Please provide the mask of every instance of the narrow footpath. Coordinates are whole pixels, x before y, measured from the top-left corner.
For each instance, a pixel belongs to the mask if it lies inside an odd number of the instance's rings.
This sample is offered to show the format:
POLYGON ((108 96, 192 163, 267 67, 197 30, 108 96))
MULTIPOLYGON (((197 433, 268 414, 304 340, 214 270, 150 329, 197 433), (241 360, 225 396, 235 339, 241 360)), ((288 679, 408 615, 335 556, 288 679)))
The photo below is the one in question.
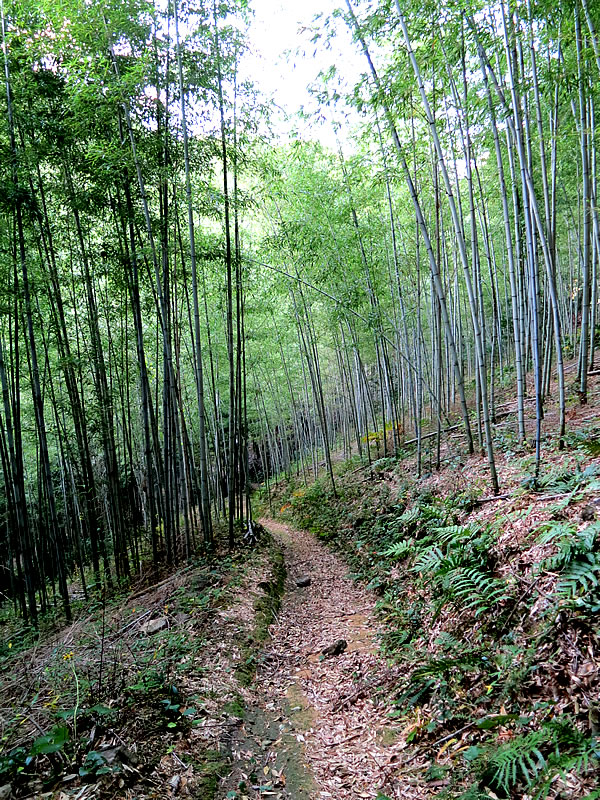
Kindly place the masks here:
POLYGON ((374 614, 375 596, 348 577, 348 565, 310 534, 268 519, 262 521, 284 552, 287 571, 286 590, 276 622, 270 627, 271 637, 263 650, 246 717, 232 744, 233 769, 223 788, 222 798, 272 797, 299 800, 374 798, 413 798, 409 779, 399 783, 397 775, 404 743, 388 717, 389 705, 378 701, 392 676, 383 659, 377 655, 377 625, 374 614))

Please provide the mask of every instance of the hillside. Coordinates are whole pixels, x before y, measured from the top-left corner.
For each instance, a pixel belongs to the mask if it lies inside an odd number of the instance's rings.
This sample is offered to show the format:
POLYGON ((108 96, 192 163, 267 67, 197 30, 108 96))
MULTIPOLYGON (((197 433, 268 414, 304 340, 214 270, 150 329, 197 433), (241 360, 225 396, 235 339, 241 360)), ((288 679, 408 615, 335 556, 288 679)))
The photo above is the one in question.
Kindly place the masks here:
POLYGON ((288 524, 264 518, 260 541, 235 553, 189 567, 147 589, 83 609, 74 624, 48 632, 31 645, 18 629, 7 627, 2 665, 4 754, 0 763, 3 797, 89 798, 93 797, 156 798, 170 796, 205 798, 357 798, 594 798, 600 771, 598 741, 600 563, 598 553, 600 474, 598 405, 571 406, 566 449, 549 449, 537 487, 531 488, 532 454, 524 447, 504 451, 497 461, 504 494, 488 495, 483 457, 466 457, 452 439, 442 447, 443 468, 416 480, 414 444, 397 456, 360 465, 356 459, 336 462, 336 497, 326 474, 304 487, 291 480, 271 488, 271 511, 288 524))
POLYGON ((598 759, 599 630, 598 625, 600 562, 598 553, 600 474, 597 439, 600 420, 597 406, 572 406, 568 414, 570 429, 566 450, 548 449, 539 483, 532 492, 532 454, 525 448, 507 447, 497 460, 503 495, 489 495, 482 456, 463 457, 451 443, 442 448, 446 468, 415 481, 415 455, 376 460, 370 468, 349 461, 340 468, 335 499, 325 477, 306 488, 290 483, 271 497, 281 517, 310 530, 349 560, 353 573, 375 593, 380 647, 392 670, 369 684, 361 697, 387 708, 402 754, 394 760, 386 783, 390 797, 597 797, 598 759))

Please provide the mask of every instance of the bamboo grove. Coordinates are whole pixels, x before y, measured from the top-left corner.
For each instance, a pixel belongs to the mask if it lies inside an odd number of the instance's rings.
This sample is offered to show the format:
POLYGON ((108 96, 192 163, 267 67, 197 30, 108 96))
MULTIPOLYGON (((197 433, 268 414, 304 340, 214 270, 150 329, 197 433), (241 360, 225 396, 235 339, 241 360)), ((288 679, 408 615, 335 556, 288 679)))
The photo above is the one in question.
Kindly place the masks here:
POLYGON ((243 422, 245 411, 241 380, 241 295, 237 214, 228 211, 237 188, 228 184, 230 168, 223 81, 234 82, 238 32, 226 22, 231 9, 216 5, 191 12, 174 7, 161 14, 146 3, 106 7, 85 3, 59 6, 53 3, 2 11, 7 124, 3 163, 12 166, 3 186, 3 327, 0 366, 3 394, 2 435, 6 538, 4 558, 21 612, 35 622, 38 604, 46 608, 55 585, 69 619, 68 576, 77 570, 86 593, 86 565, 91 564, 94 586, 130 579, 150 553, 153 565, 189 556, 200 542, 211 547, 213 506, 227 507, 232 538, 234 520, 245 516, 243 422), (229 400, 225 414, 219 406, 217 366, 213 350, 204 359, 201 329, 210 337, 208 288, 200 262, 217 263, 227 276, 215 302, 223 305, 229 400), (196 246, 195 226, 198 198, 210 228, 196 246), (190 124, 205 133, 191 142, 190 124), (215 169, 222 174, 220 191, 215 169))
POLYGON ((337 151, 299 138, 279 144, 269 125, 270 109, 239 76, 247 46, 242 33, 252 13, 245 5, 82 1, 2 2, 3 71, 0 206, 0 454, 3 462, 0 513, 1 597, 31 622, 58 602, 69 619, 73 578, 84 594, 213 547, 213 524, 224 519, 230 544, 252 529, 251 484, 285 472, 304 476, 325 468, 335 489, 334 452, 366 459, 393 454, 408 438, 416 443, 421 471, 425 434, 438 465, 443 432, 459 429, 465 451, 486 453, 492 491, 500 490, 494 458, 499 387, 510 387, 518 399, 514 441, 533 444, 537 480, 545 439, 565 440, 567 402, 586 403, 597 350, 599 236, 595 104, 600 75, 599 11, 588 0, 444 4, 347 0, 331 17, 313 23, 316 47, 346 29, 365 68, 360 83, 348 90, 333 66, 314 91, 339 138, 337 151), (528 402, 535 407, 534 426, 529 425, 528 402))

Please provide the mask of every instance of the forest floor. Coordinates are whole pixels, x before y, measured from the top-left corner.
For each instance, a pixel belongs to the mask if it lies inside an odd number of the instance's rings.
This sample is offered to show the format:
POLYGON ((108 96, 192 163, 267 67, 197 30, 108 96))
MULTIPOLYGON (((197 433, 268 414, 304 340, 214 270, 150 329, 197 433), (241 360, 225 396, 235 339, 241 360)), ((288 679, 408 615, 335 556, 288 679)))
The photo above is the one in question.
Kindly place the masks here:
POLYGON ((236 734, 234 768, 226 783, 232 797, 269 796, 293 800, 371 798, 398 779, 392 776, 400 756, 393 723, 387 716, 387 705, 378 703, 376 688, 389 683, 392 674, 384 659, 377 655, 375 596, 348 576, 348 564, 310 534, 269 519, 263 522, 283 549, 287 571, 286 591, 252 691, 248 717, 236 734), (309 586, 296 586, 309 580, 309 586))
POLYGON ((225 549, 153 585, 109 600, 91 599, 81 607, 72 625, 57 624, 31 643, 16 628, 2 631, 9 651, 0 660, 1 709, 0 798, 44 798, 88 800, 92 798, 158 799, 179 796, 211 800, 218 797, 221 778, 229 772, 232 735, 245 716, 244 694, 254 675, 255 665, 279 600, 283 577, 281 551, 266 532, 258 544, 229 555, 225 549))
MULTIPOLYGON (((542 467, 538 482, 533 479, 534 458, 530 443, 519 444, 515 435, 515 401, 504 404, 495 428, 497 465, 502 489, 497 498, 490 493, 486 459, 481 454, 465 455, 458 434, 442 439, 440 470, 436 470, 434 440, 426 439, 420 477, 414 447, 361 464, 356 457, 337 467, 335 492, 326 476, 308 484, 297 474, 271 488, 264 498, 279 519, 311 532, 351 565, 353 576, 375 595, 375 610, 368 622, 388 669, 373 667, 376 677, 356 681, 357 704, 372 738, 351 717, 348 726, 348 754, 341 750, 348 769, 332 760, 333 776, 342 779, 336 791, 320 783, 333 797, 494 799, 537 800, 541 798, 598 800, 600 796, 600 632, 600 414, 596 382, 588 406, 569 400, 566 446, 559 450, 554 433, 557 411, 549 402, 544 423, 542 467), (372 769, 371 780, 355 767, 351 744, 372 769)), ((308 750, 328 759, 320 734, 310 733, 308 750)), ((324 717, 331 725, 340 706, 334 699, 324 717)), ((529 406, 526 428, 530 437, 533 429, 533 409, 529 406)))
POLYGON ((314 536, 273 520, 263 520, 266 531, 258 548, 214 569, 198 568, 184 571, 105 610, 102 618, 92 612, 32 649, 24 649, 3 675, 3 754, 26 755, 16 780, 0 784, 0 796, 88 800, 99 797, 147 798, 192 797, 202 800, 269 797, 293 799, 374 797, 390 780, 397 753, 394 728, 373 690, 389 681, 392 672, 376 651, 375 595, 348 576, 349 565, 314 536), (332 645, 342 652, 322 654, 332 645), (97 672, 102 658, 104 678, 97 672), (310 585, 297 587, 304 577, 310 585))
MULTIPOLYGON (((448 436, 442 446, 442 469, 430 469, 435 453, 425 452, 423 475, 418 478, 414 447, 367 464, 336 459, 336 492, 325 477, 305 482, 293 475, 269 491, 271 512, 257 544, 197 562, 153 585, 110 599, 96 598, 81 604, 75 622, 66 627, 57 622, 34 640, 15 623, 4 625, 0 667, 0 798, 44 798, 56 800, 195 798, 199 800, 348 800, 511 799, 596 800, 600 797, 600 630, 600 413, 596 385, 589 406, 569 405, 567 447, 559 452, 550 435, 544 438, 544 461, 539 483, 531 483, 533 453, 514 436, 514 405, 507 404, 495 431, 502 495, 490 497, 484 457, 462 453, 460 440, 448 436)), ((545 425, 551 431, 554 409, 549 407, 545 425)))

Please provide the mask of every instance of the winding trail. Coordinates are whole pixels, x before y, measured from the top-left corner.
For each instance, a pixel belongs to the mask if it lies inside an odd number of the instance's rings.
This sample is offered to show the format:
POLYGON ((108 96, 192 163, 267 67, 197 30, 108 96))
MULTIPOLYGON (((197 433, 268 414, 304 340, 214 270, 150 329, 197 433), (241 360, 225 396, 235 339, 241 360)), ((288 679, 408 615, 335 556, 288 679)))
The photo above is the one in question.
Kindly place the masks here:
POLYGON ((249 710, 232 746, 234 769, 225 784, 222 797, 250 798, 259 796, 298 800, 375 798, 380 794, 392 798, 412 798, 410 782, 399 784, 397 774, 401 750, 405 747, 387 714, 390 706, 377 700, 392 674, 376 650, 375 596, 348 578, 348 565, 311 535, 271 520, 261 520, 284 553, 287 571, 286 589, 276 623, 270 627, 271 639, 266 645, 252 690, 245 698, 249 710), (322 650, 341 639, 348 643, 343 654, 323 658, 322 650), (295 584, 299 577, 310 577, 310 585, 300 589, 295 584))

